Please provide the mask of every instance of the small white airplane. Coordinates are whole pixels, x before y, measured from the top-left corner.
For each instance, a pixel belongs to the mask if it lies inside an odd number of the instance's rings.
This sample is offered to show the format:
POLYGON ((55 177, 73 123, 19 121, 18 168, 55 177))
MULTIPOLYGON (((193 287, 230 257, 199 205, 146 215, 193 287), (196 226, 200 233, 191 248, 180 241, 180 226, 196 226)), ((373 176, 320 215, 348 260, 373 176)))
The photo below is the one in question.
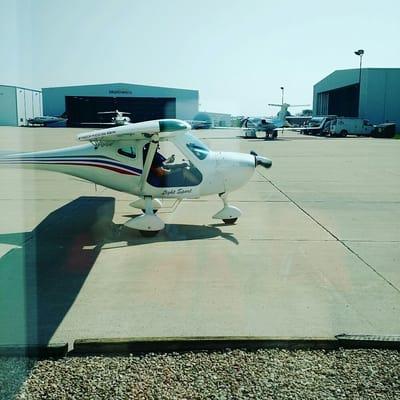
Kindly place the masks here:
POLYGON ((111 122, 85 122, 81 124, 84 125, 102 125, 107 126, 105 125, 112 126, 120 126, 128 124, 131 122, 131 119, 125 115, 129 115, 132 113, 126 112, 122 112, 117 109, 113 111, 104 111, 98 112, 96 113, 100 115, 111 114, 115 115, 111 118, 111 122))
POLYGON ((89 143, 83 145, 45 151, 9 154, 0 156, 0 165, 48 170, 72 175, 112 189, 138 196, 140 198, 129 205, 142 210, 143 214, 130 219, 124 224, 126 227, 139 230, 144 236, 152 236, 164 228, 164 222, 156 215, 156 211, 163 206, 159 199, 167 198, 182 199, 200 197, 217 193, 223 202, 223 208, 212 217, 221 220, 228 224, 234 224, 242 212, 236 207, 228 203, 228 194, 246 184, 252 176, 257 166, 271 168, 272 161, 253 152, 248 154, 229 152, 216 152, 211 150, 197 138, 190 133, 191 127, 187 122, 175 119, 165 119, 136 123, 78 134, 78 140, 89 143), (173 149, 184 157, 183 163, 175 163, 175 155, 170 156, 168 160, 157 151, 160 144, 173 149))
POLYGON ((282 131, 285 128, 290 128, 291 124, 287 121, 288 111, 288 107, 302 107, 308 105, 291 105, 287 103, 283 103, 281 104, 267 104, 270 106, 279 107, 280 109, 276 117, 271 118, 267 118, 253 117, 247 118, 242 121, 242 127, 248 128, 245 132, 245 137, 251 137, 255 138, 258 131, 265 132, 265 139, 275 139, 278 135, 278 131, 282 131))
POLYGON ((125 115, 129 115, 132 113, 126 112, 122 112, 117 109, 114 111, 110 111, 98 112, 98 114, 114 114, 113 118, 112 116, 112 121, 115 125, 119 126, 124 125, 130 123, 131 119, 125 115))
POLYGON ((36 126, 34 125, 46 126, 60 122, 64 122, 68 119, 61 117, 49 116, 38 116, 36 117, 30 118, 27 120, 28 126, 36 126))

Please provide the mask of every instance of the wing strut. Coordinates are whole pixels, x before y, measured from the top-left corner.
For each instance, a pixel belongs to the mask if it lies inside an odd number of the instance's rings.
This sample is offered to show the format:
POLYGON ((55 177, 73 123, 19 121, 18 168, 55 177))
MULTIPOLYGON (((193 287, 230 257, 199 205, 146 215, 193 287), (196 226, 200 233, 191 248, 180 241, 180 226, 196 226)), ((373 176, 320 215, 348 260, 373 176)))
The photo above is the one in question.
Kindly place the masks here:
POLYGON ((139 187, 140 193, 143 193, 143 189, 148 177, 150 170, 159 142, 159 137, 158 135, 154 135, 150 143, 142 173, 141 178, 139 183, 139 187))

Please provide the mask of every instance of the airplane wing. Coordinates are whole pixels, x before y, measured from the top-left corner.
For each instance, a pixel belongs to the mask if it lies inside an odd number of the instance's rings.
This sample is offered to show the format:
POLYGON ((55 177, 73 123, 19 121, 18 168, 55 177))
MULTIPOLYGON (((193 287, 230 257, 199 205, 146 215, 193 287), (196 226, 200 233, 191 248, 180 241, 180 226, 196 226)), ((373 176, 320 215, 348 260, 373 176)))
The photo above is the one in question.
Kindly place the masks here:
POLYGON ((297 128, 289 127, 279 127, 272 129, 277 132, 288 131, 293 131, 297 130, 297 128))
POLYGON ((81 125, 95 125, 99 126, 100 125, 109 126, 113 126, 116 124, 113 122, 108 122, 110 123, 104 122, 82 122, 81 125))
POLYGON ((120 111, 114 110, 116 111, 109 111, 97 112, 97 114, 123 114, 127 115, 131 114, 130 112, 126 112, 120 111))
POLYGON ((79 141, 102 142, 107 142, 125 140, 137 140, 146 139, 150 140, 154 135, 158 135, 160 139, 173 136, 178 132, 186 131, 191 129, 190 125, 184 121, 175 119, 166 119, 162 120, 157 120, 128 124, 117 127, 98 130, 79 134, 77 137, 79 141))
POLYGON ((306 131, 313 130, 321 130, 322 127, 320 126, 316 126, 318 127, 309 127, 293 128, 297 131, 299 131, 308 130, 306 131))
POLYGON ((214 130, 233 130, 245 132, 243 131, 250 131, 255 129, 255 127, 212 127, 209 129, 214 130))

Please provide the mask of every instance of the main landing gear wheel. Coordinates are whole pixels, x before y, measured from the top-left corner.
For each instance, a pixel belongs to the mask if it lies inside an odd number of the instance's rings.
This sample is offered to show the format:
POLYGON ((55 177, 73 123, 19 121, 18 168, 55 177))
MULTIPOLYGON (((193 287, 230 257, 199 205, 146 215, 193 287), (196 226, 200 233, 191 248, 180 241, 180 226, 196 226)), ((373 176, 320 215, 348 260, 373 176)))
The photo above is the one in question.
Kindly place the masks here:
POLYGON ((149 238, 152 237, 156 236, 160 231, 151 231, 141 230, 139 231, 142 236, 145 237, 149 238))
POLYGON ((156 235, 160 230, 164 229, 165 225, 163 221, 153 212, 152 198, 149 196, 145 196, 144 201, 145 205, 144 214, 134 217, 127 221, 124 225, 128 228, 139 230, 142 236, 147 237, 152 237, 156 235))
MULTIPOLYGON (((158 211, 158 209, 153 209, 153 213, 156 214, 158 211)), ((144 214, 145 214, 146 210, 145 212, 145 209, 141 209, 144 214)))
POLYGON ((229 225, 234 224, 241 215, 241 211, 236 207, 229 204, 227 198, 227 193, 220 193, 219 196, 223 202, 224 205, 222 209, 217 213, 213 216, 213 219, 218 219, 222 220, 225 224, 229 225))
POLYGON ((223 222, 227 225, 231 225, 235 224, 238 219, 239 218, 229 218, 227 219, 223 219, 223 222))

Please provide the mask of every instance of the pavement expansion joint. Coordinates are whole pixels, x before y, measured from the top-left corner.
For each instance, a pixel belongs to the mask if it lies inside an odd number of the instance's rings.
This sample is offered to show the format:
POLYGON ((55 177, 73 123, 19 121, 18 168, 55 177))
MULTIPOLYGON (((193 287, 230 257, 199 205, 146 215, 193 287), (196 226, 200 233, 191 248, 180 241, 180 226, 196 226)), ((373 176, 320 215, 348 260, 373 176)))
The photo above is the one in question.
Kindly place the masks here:
POLYGON ((269 179, 268 182, 291 202, 300 210, 319 226, 335 239, 337 241, 343 245, 347 250, 355 256, 365 265, 370 269, 378 276, 388 284, 400 294, 400 289, 380 273, 354 250, 346 244, 344 240, 341 239, 332 232, 302 207, 293 199, 273 182, 269 179))
POLYGON ((292 242, 302 242, 317 243, 321 243, 334 242, 337 240, 331 239, 295 239, 277 238, 255 238, 251 239, 247 239, 250 241, 273 241, 289 243, 292 242))
POLYGON ((350 243, 400 243, 400 241, 398 240, 365 240, 347 239, 343 239, 343 242, 350 243))

